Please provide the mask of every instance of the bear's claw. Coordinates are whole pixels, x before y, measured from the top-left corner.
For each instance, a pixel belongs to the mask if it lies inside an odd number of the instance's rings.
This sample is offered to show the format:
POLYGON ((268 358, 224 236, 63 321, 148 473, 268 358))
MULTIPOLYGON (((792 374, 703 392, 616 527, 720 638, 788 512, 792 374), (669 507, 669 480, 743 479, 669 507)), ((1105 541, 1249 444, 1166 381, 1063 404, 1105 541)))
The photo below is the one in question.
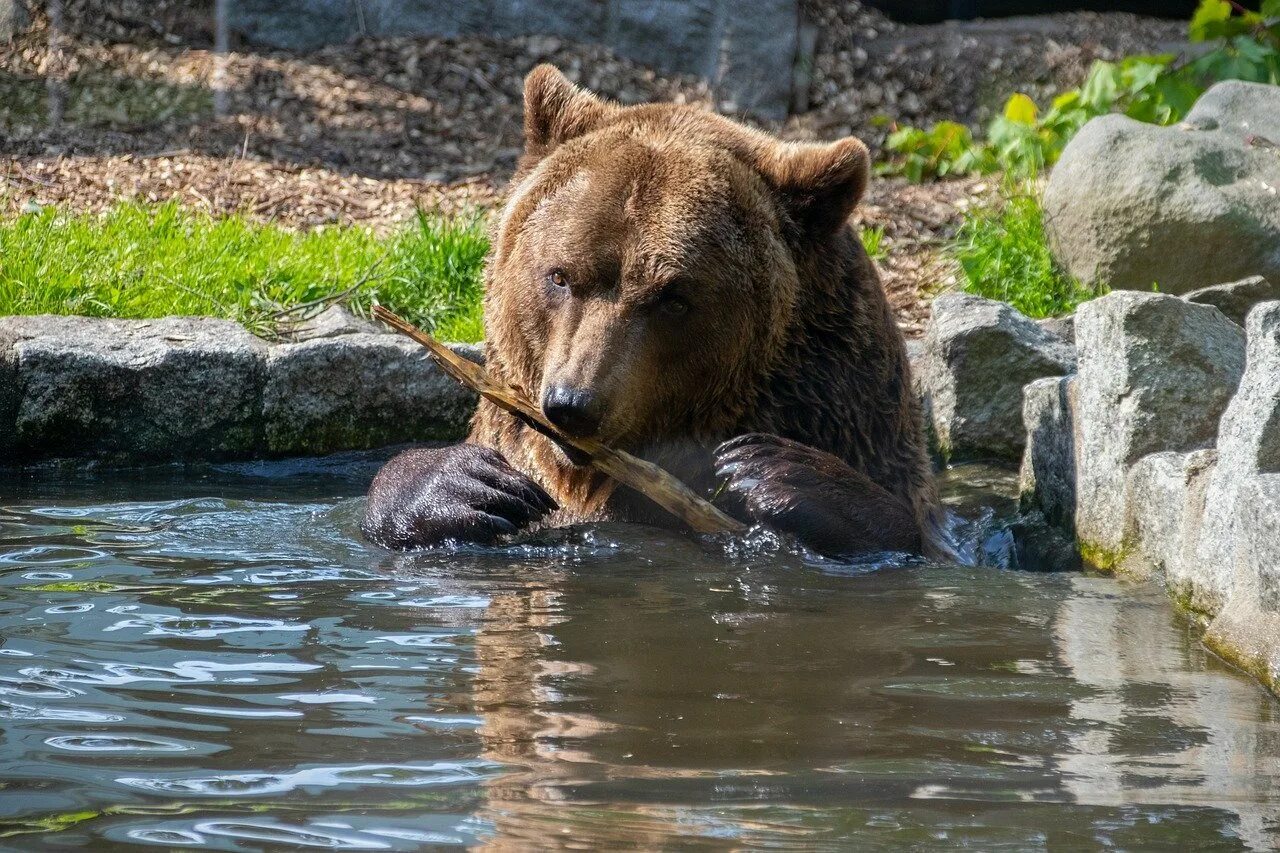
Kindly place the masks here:
POLYGON ((920 551, 920 528, 906 504, 837 457, 795 441, 769 434, 751 433, 724 442, 715 451, 716 478, 725 482, 722 491, 728 511, 744 519, 794 536, 804 545, 827 556, 848 556, 877 551, 920 551))

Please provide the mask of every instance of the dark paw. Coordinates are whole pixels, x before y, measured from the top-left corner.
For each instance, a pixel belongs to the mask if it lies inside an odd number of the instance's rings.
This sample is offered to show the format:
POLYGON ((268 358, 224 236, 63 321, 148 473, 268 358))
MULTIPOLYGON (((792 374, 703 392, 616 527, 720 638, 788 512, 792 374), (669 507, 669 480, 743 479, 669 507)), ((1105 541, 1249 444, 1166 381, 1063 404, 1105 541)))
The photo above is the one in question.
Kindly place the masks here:
POLYGON ((833 556, 848 556, 875 551, 919 551, 920 543, 919 527, 905 503, 835 456, 800 443, 769 434, 743 435, 719 445, 715 453, 715 472, 722 484, 722 503, 736 516, 794 536, 802 543, 816 552, 833 556))
POLYGON ((492 543, 502 536, 511 535, 558 508, 555 501, 536 482, 514 468, 496 451, 470 443, 435 449, 415 448, 397 455, 382 468, 371 485, 362 530, 371 541, 392 548, 424 547, 450 541, 492 543))

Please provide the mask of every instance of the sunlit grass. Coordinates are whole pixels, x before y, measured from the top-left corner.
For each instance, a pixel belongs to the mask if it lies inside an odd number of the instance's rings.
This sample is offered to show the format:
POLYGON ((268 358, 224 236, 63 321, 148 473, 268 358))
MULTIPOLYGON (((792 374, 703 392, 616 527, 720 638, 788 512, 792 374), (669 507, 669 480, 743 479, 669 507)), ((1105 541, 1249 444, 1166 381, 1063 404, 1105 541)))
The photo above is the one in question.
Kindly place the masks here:
POLYGON ((873 260, 880 260, 887 256, 887 251, 884 245, 885 230, 883 225, 864 228, 860 231, 859 237, 868 256, 873 260))
POLYGON ((1059 268, 1052 258, 1044 230, 1043 212, 1038 199, 1032 192, 1020 192, 1011 195, 1001 207, 973 212, 962 225, 952 250, 961 270, 963 289, 968 292, 1009 303, 1025 315, 1035 318, 1058 316, 1073 312, 1079 304, 1100 294, 1085 286, 1059 268))
POLYGON ((213 217, 170 203, 158 206, 123 203, 102 214, 67 214, 48 208, 0 222, 0 314, 78 314, 103 317, 144 318, 172 315, 213 315, 239 321, 260 334, 272 334, 289 315, 283 310, 337 297, 357 314, 366 314, 375 301, 448 340, 477 341, 481 336, 481 275, 488 244, 483 222, 479 217, 444 218, 423 213, 406 229, 385 238, 359 227, 331 227, 300 233, 234 216, 213 217))

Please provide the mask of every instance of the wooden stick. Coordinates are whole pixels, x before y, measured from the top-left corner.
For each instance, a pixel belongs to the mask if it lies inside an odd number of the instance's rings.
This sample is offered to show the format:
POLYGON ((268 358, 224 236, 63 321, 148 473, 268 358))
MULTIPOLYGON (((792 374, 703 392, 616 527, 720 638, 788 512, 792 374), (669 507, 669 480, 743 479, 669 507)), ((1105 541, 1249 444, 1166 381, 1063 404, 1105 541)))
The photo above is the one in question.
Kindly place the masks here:
POLYGON ((372 312, 374 317, 423 345, 444 372, 503 409, 532 421, 556 439, 573 447, 587 456, 592 467, 641 493, 700 533, 741 532, 747 528, 697 495, 681 481, 660 467, 623 451, 610 448, 593 439, 570 436, 559 430, 525 394, 493 379, 484 367, 458 355, 432 337, 381 306, 374 306, 372 312))

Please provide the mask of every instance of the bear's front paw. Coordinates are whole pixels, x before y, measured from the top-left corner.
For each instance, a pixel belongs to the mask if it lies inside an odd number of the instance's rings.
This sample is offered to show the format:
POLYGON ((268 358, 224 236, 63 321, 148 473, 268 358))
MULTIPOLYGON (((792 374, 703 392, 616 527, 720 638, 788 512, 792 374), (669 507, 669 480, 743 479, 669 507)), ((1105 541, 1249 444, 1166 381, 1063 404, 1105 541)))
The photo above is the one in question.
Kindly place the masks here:
POLYGON ((720 445, 715 452, 715 474, 721 480, 729 511, 745 519, 794 536, 805 546, 828 556, 847 556, 876 551, 918 552, 921 546, 919 526, 905 503, 835 456, 800 443, 769 434, 755 433, 740 436, 720 445))
POLYGON ((450 541, 490 543, 505 535, 513 534, 559 507, 540 485, 511 466, 502 455, 491 449, 473 444, 462 444, 444 448, 414 448, 398 454, 379 471, 371 486, 362 531, 372 542, 393 548, 424 547, 450 541))

